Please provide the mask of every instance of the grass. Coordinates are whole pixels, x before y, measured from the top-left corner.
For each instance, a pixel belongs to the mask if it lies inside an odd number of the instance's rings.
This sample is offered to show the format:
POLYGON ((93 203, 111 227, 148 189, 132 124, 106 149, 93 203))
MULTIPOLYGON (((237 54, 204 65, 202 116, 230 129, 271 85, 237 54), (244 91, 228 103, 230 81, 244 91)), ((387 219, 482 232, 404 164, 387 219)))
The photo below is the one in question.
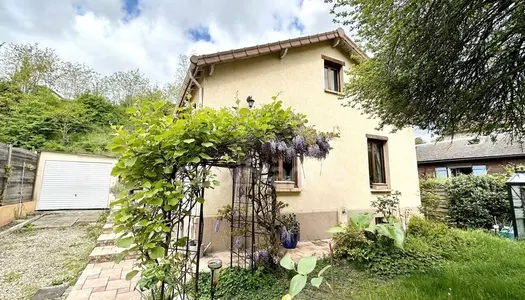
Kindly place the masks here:
MULTIPOLYGON (((466 243, 457 249, 456 255, 422 273, 388 278, 378 276, 344 261, 337 262, 324 276, 331 286, 334 293, 324 282, 319 289, 310 285, 310 275, 306 288, 294 299, 301 300, 311 299, 356 300, 421 300, 425 299, 448 300, 470 299, 475 300, 502 300, 525 299, 525 289, 521 286, 525 280, 525 242, 499 238, 480 231, 456 231, 466 243)), ((225 294, 221 299, 256 299, 253 295, 265 294, 267 300, 277 299, 273 293, 270 298, 268 291, 286 291, 290 281, 282 278, 274 282, 268 281, 269 285, 264 284, 253 288, 244 279, 239 281, 239 285, 244 291, 240 293, 225 294)), ((330 261, 326 260, 319 260, 316 269, 310 274, 314 275, 330 261)), ((228 285, 228 289, 237 290, 235 281, 228 285)))
POLYGON ((356 287, 354 299, 412 299, 416 300, 421 299, 481 299, 485 300, 492 299, 525 299, 525 289, 521 286, 525 280, 525 243, 494 237, 482 232, 463 232, 466 237, 473 240, 472 246, 463 248, 457 258, 425 274, 417 274, 381 283, 373 280, 366 280, 356 287))

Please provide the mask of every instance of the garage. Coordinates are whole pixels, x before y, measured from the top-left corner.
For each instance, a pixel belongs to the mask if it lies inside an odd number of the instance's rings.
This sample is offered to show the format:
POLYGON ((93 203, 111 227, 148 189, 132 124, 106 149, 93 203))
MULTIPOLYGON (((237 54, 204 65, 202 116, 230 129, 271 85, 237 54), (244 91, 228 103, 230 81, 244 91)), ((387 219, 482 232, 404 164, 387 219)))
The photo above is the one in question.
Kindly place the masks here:
POLYGON ((90 155, 82 155, 74 154, 42 152, 39 159, 37 177, 35 185, 35 199, 37 199, 37 210, 93 209, 104 209, 109 207, 109 203, 111 199, 110 190, 113 179, 110 174, 117 159, 90 155))

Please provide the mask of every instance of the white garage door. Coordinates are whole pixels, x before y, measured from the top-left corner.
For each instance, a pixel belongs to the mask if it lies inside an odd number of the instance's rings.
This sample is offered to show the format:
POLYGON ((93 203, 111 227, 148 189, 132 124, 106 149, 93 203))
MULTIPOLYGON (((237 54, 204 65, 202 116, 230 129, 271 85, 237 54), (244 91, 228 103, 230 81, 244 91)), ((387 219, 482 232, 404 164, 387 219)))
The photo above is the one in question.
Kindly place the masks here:
POLYGON ((113 164, 109 163, 89 162, 59 161, 48 160, 45 163, 43 180, 37 210, 44 210, 73 209, 85 209, 108 208, 109 204, 110 175, 113 164))

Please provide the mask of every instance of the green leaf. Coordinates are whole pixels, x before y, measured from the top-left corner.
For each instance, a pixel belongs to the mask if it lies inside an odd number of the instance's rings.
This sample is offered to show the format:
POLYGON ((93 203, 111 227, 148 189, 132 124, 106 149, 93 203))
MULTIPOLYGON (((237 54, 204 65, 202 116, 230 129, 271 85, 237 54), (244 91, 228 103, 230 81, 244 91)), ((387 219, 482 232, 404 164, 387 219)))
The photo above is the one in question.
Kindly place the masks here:
POLYGON ((111 207, 117 205, 124 203, 127 201, 127 198, 121 198, 116 200, 115 200, 110 203, 110 205, 111 207))
POLYGON ((151 259, 156 259, 164 256, 165 249, 159 246, 157 246, 155 247, 149 251, 149 255, 151 259))
POLYGON ((174 156, 173 154, 174 158, 175 158, 179 157, 185 154, 188 151, 185 149, 181 149, 183 150, 179 150, 175 151, 174 156))
POLYGON ((393 224, 380 224, 376 226, 378 233, 379 234, 389 238, 393 239, 395 244, 397 248, 403 249, 404 247, 405 233, 403 229, 402 228, 402 224, 400 223, 397 223, 393 224))
POLYGON ((284 295, 281 299, 282 300, 290 300, 294 298, 289 294, 284 295))
POLYGON ((197 202, 201 204, 203 204, 205 201, 205 199, 201 197, 200 197, 196 199, 197 202))
POLYGON ((318 276, 319 277, 321 277, 325 271, 331 267, 331 265, 328 265, 326 266, 322 269, 319 271, 318 276))
POLYGON ((198 157, 194 157, 190 159, 189 158, 188 162, 197 163, 201 162, 200 161, 200 158, 198 157))
POLYGON ((180 200, 178 199, 180 198, 172 198, 168 200, 168 204, 173 206, 178 204, 180 200))
POLYGON ((117 254, 115 258, 115 263, 119 264, 124 258, 128 253, 126 252, 128 251, 124 251, 122 252, 117 254))
POLYGON ((292 297, 294 297, 302 291, 306 284, 307 280, 307 276, 302 274, 298 274, 294 276, 290 282, 289 293, 292 297))
POLYGON ((186 245, 187 241, 187 237, 181 237, 183 238, 179 238, 176 242, 175 245, 180 247, 184 247, 186 245))
POLYGON ((131 158, 126 159, 125 158, 124 163, 126 167, 131 167, 136 163, 137 159, 137 157, 133 157, 131 158))
POLYGON ((117 247, 122 248, 129 248, 134 241, 134 238, 132 237, 125 237, 117 239, 116 243, 117 247))
POLYGON ((317 288, 319 288, 322 283, 323 279, 323 277, 316 277, 311 279, 311 285, 317 288))
POLYGON ((189 144, 194 142, 196 140, 192 138, 189 139, 182 140, 184 141, 182 142, 189 144))
POLYGON ((112 148, 111 151, 117 153, 122 153, 126 152, 127 148, 124 146, 119 146, 112 148))
POLYGON ((147 202, 148 204, 155 205, 161 205, 163 201, 162 200, 161 198, 151 198, 153 199, 149 199, 147 202))
POLYGON ((351 227, 359 231, 364 229, 370 226, 370 224, 374 217, 374 214, 368 213, 355 213, 349 216, 349 223, 351 227))
POLYGON ((127 273, 125 278, 127 278, 125 279, 129 281, 135 276, 136 276, 137 273, 138 275, 138 270, 135 270, 131 271, 127 273))
POLYGON ((326 231, 329 233, 333 234, 337 233, 341 233, 345 231, 346 230, 342 227, 339 226, 335 226, 330 228, 326 231))
POLYGON ((288 270, 294 270, 295 268, 295 264, 293 260, 291 258, 289 254, 286 254, 280 261, 280 265, 284 268, 288 270))
POLYGON ((149 177, 155 177, 156 175, 156 173, 149 169, 147 169, 143 172, 149 177))
POLYGON ((140 226, 146 226, 150 224, 152 222, 146 219, 143 220, 142 219, 139 223, 140 226))
POLYGON ((315 256, 310 256, 306 257, 303 257, 299 260, 297 268, 297 272, 300 274, 306 275, 313 271, 314 270, 316 265, 317 259, 315 256))
POLYGON ((144 181, 142 184, 142 186, 145 188, 149 188, 147 189, 151 188, 151 182, 148 181, 144 181))
POLYGON ((213 146, 213 143, 208 142, 204 142, 203 144, 202 142, 202 146, 206 147, 210 147, 213 146))
POLYGON ((137 112, 138 110, 137 108, 133 107, 129 107, 124 111, 128 114, 132 114, 137 112))
POLYGON ((199 156, 205 159, 209 160, 213 159, 212 157, 205 153, 200 153, 199 156))

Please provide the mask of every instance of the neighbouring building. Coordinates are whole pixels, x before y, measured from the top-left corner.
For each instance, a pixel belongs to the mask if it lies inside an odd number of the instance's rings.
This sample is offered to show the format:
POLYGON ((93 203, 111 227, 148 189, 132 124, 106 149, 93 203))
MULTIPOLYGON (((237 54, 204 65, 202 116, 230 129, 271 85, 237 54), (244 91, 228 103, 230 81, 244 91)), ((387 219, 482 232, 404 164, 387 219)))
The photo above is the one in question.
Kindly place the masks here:
MULTIPOLYGON (((387 129, 377 132, 378 121, 370 118, 357 109, 343 107, 341 98, 343 85, 348 78, 347 72, 356 62, 355 57, 367 57, 341 29, 329 32, 245 48, 192 57, 183 90, 197 104, 217 108, 234 106, 236 99, 241 99, 241 105, 248 107, 246 98, 255 99, 255 106, 272 101, 271 97, 276 95, 287 106, 307 115, 310 124, 314 124, 320 131, 338 131, 341 137, 332 142, 333 149, 325 161, 306 160, 302 166, 298 163, 279 165, 281 183, 277 183, 278 198, 289 205, 283 211, 296 213, 301 224, 300 231, 301 240, 321 239, 330 237, 326 230, 338 222, 346 221, 349 214, 355 212, 374 212, 369 203, 378 196, 397 190, 402 193, 401 206, 416 211, 420 203, 418 191, 418 179, 413 130, 403 130, 393 134, 387 129)), ((232 180, 229 169, 216 169, 221 186, 206 192, 204 236, 204 244, 211 242, 213 251, 228 249, 230 243, 229 232, 215 234, 213 230, 218 210, 231 202, 232 180)))
POLYGON ((503 173, 505 166, 525 164, 525 154, 523 142, 519 141, 511 141, 507 138, 500 136, 494 140, 489 137, 478 137, 480 138, 465 137, 433 143, 416 145, 418 169, 419 176, 423 178, 427 177, 444 178, 456 176, 463 174, 482 175, 486 173, 503 173))

